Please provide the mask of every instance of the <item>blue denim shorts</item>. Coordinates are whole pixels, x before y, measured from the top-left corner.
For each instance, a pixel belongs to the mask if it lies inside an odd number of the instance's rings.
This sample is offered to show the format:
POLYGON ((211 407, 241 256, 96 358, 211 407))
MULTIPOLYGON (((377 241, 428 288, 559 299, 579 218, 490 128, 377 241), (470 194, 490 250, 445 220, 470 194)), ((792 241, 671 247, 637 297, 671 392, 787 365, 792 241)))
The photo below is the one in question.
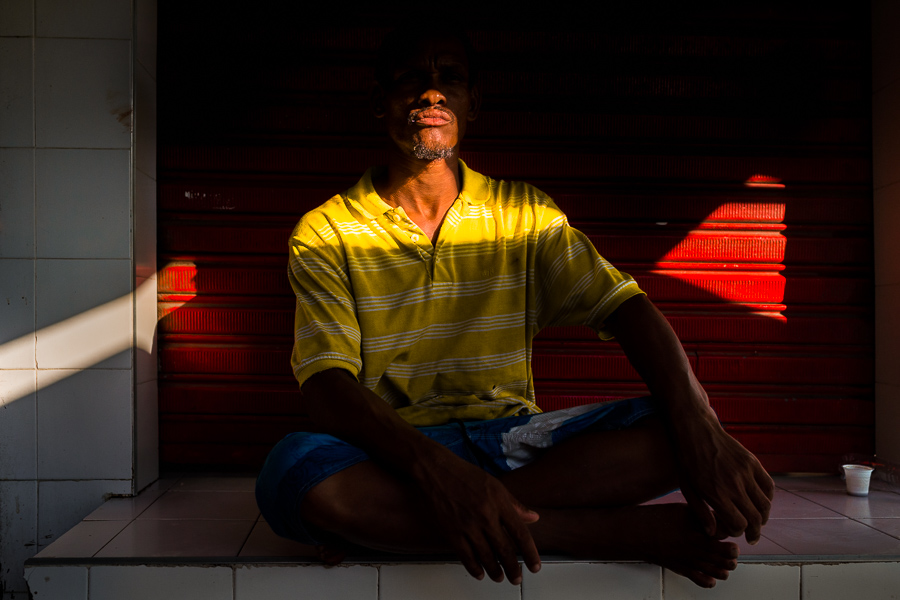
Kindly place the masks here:
MULTIPOLYGON (((439 426, 418 428, 422 433, 440 443, 465 460, 495 475, 499 475, 530 463, 549 448, 589 428, 593 431, 607 431, 627 428, 643 417, 658 413, 658 404, 650 397, 636 398, 574 407, 550 412, 483 421, 461 421, 439 426)), ((299 432, 290 434, 277 444, 270 453, 257 480, 256 498, 263 517, 278 535, 313 545, 321 543, 301 520, 299 508, 307 492, 313 487, 341 470, 370 458, 366 452, 329 434, 299 432)))

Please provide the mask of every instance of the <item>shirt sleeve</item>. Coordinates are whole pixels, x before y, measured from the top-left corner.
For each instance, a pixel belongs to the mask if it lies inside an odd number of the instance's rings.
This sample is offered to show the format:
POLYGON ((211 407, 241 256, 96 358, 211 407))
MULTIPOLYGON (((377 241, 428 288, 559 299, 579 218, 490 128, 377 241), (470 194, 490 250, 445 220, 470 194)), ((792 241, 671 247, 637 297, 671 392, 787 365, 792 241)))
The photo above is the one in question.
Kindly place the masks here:
POLYGON ((537 306, 539 327, 575 325, 587 325, 596 331, 601 339, 608 340, 614 338, 605 326, 605 321, 622 302, 636 295, 645 294, 630 275, 619 271, 599 254, 591 242, 583 233, 569 225, 566 216, 551 202, 547 203, 539 220, 536 261, 538 293, 537 306))
POLYGON ((295 377, 301 386, 313 374, 334 367, 343 368, 357 377, 362 367, 360 341, 360 331, 356 315, 356 308, 347 271, 346 262, 336 231, 328 229, 327 222, 315 228, 302 221, 291 236, 288 276, 295 294, 296 304, 294 327, 294 343, 291 361, 295 377))

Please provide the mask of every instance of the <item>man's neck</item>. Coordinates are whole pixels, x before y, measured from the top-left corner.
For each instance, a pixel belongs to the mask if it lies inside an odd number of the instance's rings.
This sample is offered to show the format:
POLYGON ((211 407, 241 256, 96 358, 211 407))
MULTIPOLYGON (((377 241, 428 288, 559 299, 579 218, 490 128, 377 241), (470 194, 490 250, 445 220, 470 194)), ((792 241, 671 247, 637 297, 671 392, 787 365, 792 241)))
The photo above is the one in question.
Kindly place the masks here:
POLYGON ((392 156, 385 176, 377 181, 373 181, 374 186, 379 195, 392 207, 402 207, 405 212, 435 244, 443 218, 459 194, 460 186, 458 160, 455 152, 449 159, 427 162, 407 157, 392 156))

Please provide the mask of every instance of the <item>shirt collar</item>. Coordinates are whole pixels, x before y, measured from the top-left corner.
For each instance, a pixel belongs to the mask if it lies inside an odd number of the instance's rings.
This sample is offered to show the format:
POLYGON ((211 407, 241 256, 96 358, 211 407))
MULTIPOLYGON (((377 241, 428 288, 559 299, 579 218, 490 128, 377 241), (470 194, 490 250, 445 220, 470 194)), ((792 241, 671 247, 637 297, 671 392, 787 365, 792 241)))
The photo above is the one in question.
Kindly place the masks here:
MULTIPOLYGON (((349 200, 366 218, 372 220, 394 209, 377 194, 372 182, 373 176, 382 172, 385 167, 370 167, 357 183, 347 191, 346 195, 349 200)), ((471 169, 460 158, 459 163, 459 170, 462 188, 458 197, 470 205, 482 205, 490 198, 491 188, 487 177, 471 169)))

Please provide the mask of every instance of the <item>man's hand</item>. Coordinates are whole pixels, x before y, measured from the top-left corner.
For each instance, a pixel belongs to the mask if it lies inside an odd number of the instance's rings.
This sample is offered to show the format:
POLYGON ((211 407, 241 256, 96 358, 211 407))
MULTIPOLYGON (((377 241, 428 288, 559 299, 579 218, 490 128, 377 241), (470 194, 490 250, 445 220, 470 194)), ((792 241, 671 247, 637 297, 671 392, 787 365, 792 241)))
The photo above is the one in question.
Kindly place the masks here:
POLYGON ((527 525, 538 520, 538 514, 522 506, 497 479, 451 454, 446 459, 433 462, 429 470, 413 474, 434 509, 436 522, 470 574, 481 581, 486 571, 491 580, 501 582, 505 575, 514 586, 521 583, 522 576, 516 553, 521 554, 528 569, 536 573, 540 568, 540 558, 527 525))
POLYGON ((749 543, 758 542, 761 527, 767 521, 774 490, 774 483, 754 456, 723 430, 710 406, 706 393, 694 375, 687 357, 677 337, 663 315, 642 295, 624 301, 607 320, 607 326, 619 342, 632 364, 642 376, 653 396, 664 401, 668 417, 667 421, 680 467, 685 498, 710 535, 737 536, 745 533, 749 543))
POLYGON ((744 535, 750 544, 756 544, 760 537, 761 527, 767 522, 774 491, 774 483, 754 456, 722 429, 711 409, 706 409, 705 413, 696 417, 672 422, 671 427, 679 463, 682 469, 682 491, 687 502, 709 535, 722 538, 744 535))

